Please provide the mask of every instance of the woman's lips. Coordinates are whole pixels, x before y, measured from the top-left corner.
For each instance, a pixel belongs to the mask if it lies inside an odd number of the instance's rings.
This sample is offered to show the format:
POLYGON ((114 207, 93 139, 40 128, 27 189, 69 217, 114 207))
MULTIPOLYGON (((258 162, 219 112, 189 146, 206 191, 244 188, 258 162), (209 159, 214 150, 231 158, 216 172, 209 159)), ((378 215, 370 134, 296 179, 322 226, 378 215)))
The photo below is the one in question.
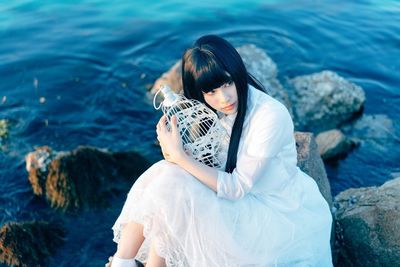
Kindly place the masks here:
POLYGON ((232 104, 223 108, 223 109, 228 111, 233 109, 235 106, 236 102, 232 104))

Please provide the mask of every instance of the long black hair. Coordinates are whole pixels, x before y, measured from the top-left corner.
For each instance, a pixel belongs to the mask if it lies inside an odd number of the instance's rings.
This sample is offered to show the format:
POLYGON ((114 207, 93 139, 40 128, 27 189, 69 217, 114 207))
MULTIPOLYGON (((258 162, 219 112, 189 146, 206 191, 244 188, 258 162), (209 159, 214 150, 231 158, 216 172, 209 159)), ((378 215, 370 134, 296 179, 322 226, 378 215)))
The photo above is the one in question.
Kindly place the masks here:
POLYGON ((238 99, 238 106, 237 115, 233 126, 229 145, 228 154, 225 171, 232 172, 236 166, 238 149, 246 112, 248 93, 248 83, 261 91, 265 92, 264 87, 251 75, 247 71, 242 59, 236 49, 227 40, 215 35, 207 35, 198 39, 191 48, 187 49, 183 55, 182 60, 182 76, 184 95, 189 98, 195 99, 205 104, 212 109, 204 100, 203 94, 221 86, 226 83, 233 81, 236 87, 238 99))

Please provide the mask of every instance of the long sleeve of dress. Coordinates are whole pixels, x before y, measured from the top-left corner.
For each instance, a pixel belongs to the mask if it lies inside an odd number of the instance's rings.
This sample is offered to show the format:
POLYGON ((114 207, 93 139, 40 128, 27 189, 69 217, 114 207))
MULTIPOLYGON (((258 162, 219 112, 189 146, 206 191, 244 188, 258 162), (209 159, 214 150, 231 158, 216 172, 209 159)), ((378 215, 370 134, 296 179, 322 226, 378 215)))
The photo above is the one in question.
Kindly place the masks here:
POLYGON ((247 136, 242 136, 242 149, 239 148, 238 158, 236 167, 231 174, 223 171, 218 171, 217 186, 217 197, 233 200, 241 198, 251 189, 258 178, 269 179, 262 175, 268 167, 270 161, 280 153, 284 146, 292 141, 293 137, 293 123, 289 113, 285 107, 275 100, 271 100, 268 104, 261 107, 252 114, 248 114, 251 116, 249 122, 247 136))

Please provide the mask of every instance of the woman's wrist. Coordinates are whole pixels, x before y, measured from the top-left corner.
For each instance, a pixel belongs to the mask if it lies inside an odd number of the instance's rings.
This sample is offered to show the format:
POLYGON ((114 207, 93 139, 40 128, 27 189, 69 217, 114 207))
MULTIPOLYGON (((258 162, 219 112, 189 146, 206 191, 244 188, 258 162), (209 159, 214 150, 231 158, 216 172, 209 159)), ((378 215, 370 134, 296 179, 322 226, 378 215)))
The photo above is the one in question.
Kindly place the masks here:
POLYGON ((190 156, 183 150, 181 152, 177 153, 175 163, 179 165, 183 165, 185 161, 186 162, 187 162, 190 156))

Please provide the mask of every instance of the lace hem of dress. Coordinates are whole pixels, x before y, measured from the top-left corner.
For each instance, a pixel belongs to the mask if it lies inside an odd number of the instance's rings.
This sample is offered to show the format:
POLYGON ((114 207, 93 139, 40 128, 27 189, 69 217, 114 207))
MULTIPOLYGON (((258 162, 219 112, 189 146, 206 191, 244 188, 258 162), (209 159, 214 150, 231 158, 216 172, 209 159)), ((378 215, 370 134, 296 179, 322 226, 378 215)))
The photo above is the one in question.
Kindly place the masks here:
MULTIPOLYGON (((151 244, 154 239, 155 243, 155 250, 158 255, 165 259, 166 267, 188 267, 188 264, 182 248, 178 244, 173 238, 172 235, 165 231, 165 228, 161 233, 160 229, 156 230, 154 229, 153 224, 154 216, 146 216, 139 219, 131 219, 128 221, 134 221, 138 223, 143 225, 143 233, 145 240, 139 250, 135 258, 146 264, 149 253, 151 244)), ((118 243, 121 237, 122 227, 127 223, 118 223, 112 228, 114 236, 113 241, 118 243)))

